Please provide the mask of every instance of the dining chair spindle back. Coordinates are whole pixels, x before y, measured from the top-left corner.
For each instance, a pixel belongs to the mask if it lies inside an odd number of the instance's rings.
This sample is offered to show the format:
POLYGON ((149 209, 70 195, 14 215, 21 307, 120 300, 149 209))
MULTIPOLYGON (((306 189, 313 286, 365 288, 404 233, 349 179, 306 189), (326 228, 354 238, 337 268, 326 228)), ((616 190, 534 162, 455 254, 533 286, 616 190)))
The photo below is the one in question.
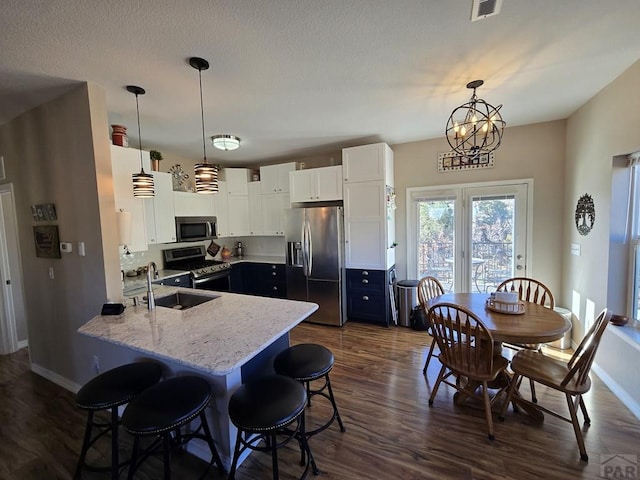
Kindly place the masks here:
MULTIPOLYGON (((428 301, 435 297, 445 293, 443 286, 438 279, 432 276, 426 276, 419 281, 418 288, 418 296, 419 304, 426 313, 428 309, 428 301)), ((423 369, 423 374, 426 374, 430 360, 433 355, 434 348, 436 344, 435 340, 432 338, 431 344, 425 362, 423 369)), ((433 337, 430 325, 427 332, 433 337)))

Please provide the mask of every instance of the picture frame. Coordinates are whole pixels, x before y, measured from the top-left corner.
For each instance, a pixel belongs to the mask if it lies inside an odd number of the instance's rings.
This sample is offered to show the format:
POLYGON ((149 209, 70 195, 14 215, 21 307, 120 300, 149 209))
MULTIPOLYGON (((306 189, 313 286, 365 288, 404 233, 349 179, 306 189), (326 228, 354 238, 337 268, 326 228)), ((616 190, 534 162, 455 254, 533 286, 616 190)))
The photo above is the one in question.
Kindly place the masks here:
POLYGON ((493 152, 475 157, 469 158, 461 156, 455 152, 451 151, 444 153, 440 153, 438 156, 438 172, 442 172, 462 170, 488 168, 494 168, 494 154, 493 152))
POLYGON ((60 248, 58 226, 56 225, 46 225, 42 226, 33 226, 35 247, 36 249, 36 256, 44 258, 61 258, 61 252, 60 248))
POLYGON ((31 205, 31 212, 33 221, 57 221, 57 215, 56 211, 55 204, 51 203, 41 204, 31 205))

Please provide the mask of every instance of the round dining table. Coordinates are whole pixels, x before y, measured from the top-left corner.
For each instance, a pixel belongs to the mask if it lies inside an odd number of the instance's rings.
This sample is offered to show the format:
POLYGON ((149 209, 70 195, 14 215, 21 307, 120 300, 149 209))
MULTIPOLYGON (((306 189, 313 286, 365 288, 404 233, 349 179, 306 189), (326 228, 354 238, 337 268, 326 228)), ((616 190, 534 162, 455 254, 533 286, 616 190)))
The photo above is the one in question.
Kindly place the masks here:
MULTIPOLYGON (((517 314, 497 312, 487 307, 487 299, 491 296, 481 293, 447 293, 431 299, 428 303, 428 307, 440 303, 449 303, 463 307, 477 316, 492 334, 495 345, 494 350, 494 355, 501 355, 502 349, 502 342, 517 344, 539 344, 559 340, 571 327, 570 321, 552 309, 532 302, 522 301, 524 312, 517 314)), ((520 402, 521 397, 519 392, 516 388, 512 397, 513 403, 518 405, 535 420, 542 421, 543 416, 540 411, 520 402)), ((456 393, 454 400, 456 404, 462 405, 469 396, 456 393)), ((502 386, 511 379, 506 374, 501 378, 497 379, 497 386, 502 386)), ((470 390, 474 391, 478 385, 470 381, 470 390)))
POLYGON ((492 335, 495 342, 503 342, 519 344, 538 344, 551 342, 560 339, 571 327, 570 321, 563 316, 551 309, 538 304, 524 301, 524 314, 514 314, 500 313, 489 309, 485 304, 490 295, 481 293, 447 293, 430 299, 428 306, 438 303, 450 303, 461 306, 475 314, 485 325, 492 335))

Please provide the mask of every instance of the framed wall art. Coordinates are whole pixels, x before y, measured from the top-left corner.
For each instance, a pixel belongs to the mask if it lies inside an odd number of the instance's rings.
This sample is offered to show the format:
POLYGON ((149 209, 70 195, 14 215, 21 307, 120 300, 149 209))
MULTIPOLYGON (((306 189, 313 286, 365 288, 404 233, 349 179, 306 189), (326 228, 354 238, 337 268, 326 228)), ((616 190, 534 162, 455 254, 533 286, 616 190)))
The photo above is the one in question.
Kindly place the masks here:
POLYGON ((61 253, 59 241, 58 225, 46 225, 44 226, 35 226, 33 227, 36 252, 36 257, 51 258, 61 258, 61 253))
POLYGON ((494 154, 493 152, 475 157, 469 158, 461 156, 455 152, 447 152, 439 154, 438 159, 438 171, 441 172, 472 169, 491 168, 494 166, 494 154))

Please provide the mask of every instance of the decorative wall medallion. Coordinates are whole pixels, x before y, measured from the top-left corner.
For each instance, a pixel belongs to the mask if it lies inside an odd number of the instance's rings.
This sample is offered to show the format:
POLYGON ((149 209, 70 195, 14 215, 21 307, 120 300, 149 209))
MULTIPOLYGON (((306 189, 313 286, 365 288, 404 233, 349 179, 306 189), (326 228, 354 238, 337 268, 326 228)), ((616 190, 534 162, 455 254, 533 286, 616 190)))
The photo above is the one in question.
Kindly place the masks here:
POLYGON ((185 173, 180 164, 176 164, 169 168, 169 172, 172 177, 172 185, 174 191, 186 191, 186 186, 184 185, 186 181, 189 177, 189 175, 185 173))
POLYGON ((451 151, 449 152, 439 154, 438 159, 438 171, 440 172, 471 169, 488 168, 492 168, 494 165, 494 154, 493 152, 475 157, 469 158, 461 156, 455 152, 451 151))
POLYGON ((587 194, 585 194, 578 199, 575 212, 575 221, 576 227, 579 233, 584 236, 588 235, 592 229, 595 222, 595 209, 594 202, 591 196, 587 194))

